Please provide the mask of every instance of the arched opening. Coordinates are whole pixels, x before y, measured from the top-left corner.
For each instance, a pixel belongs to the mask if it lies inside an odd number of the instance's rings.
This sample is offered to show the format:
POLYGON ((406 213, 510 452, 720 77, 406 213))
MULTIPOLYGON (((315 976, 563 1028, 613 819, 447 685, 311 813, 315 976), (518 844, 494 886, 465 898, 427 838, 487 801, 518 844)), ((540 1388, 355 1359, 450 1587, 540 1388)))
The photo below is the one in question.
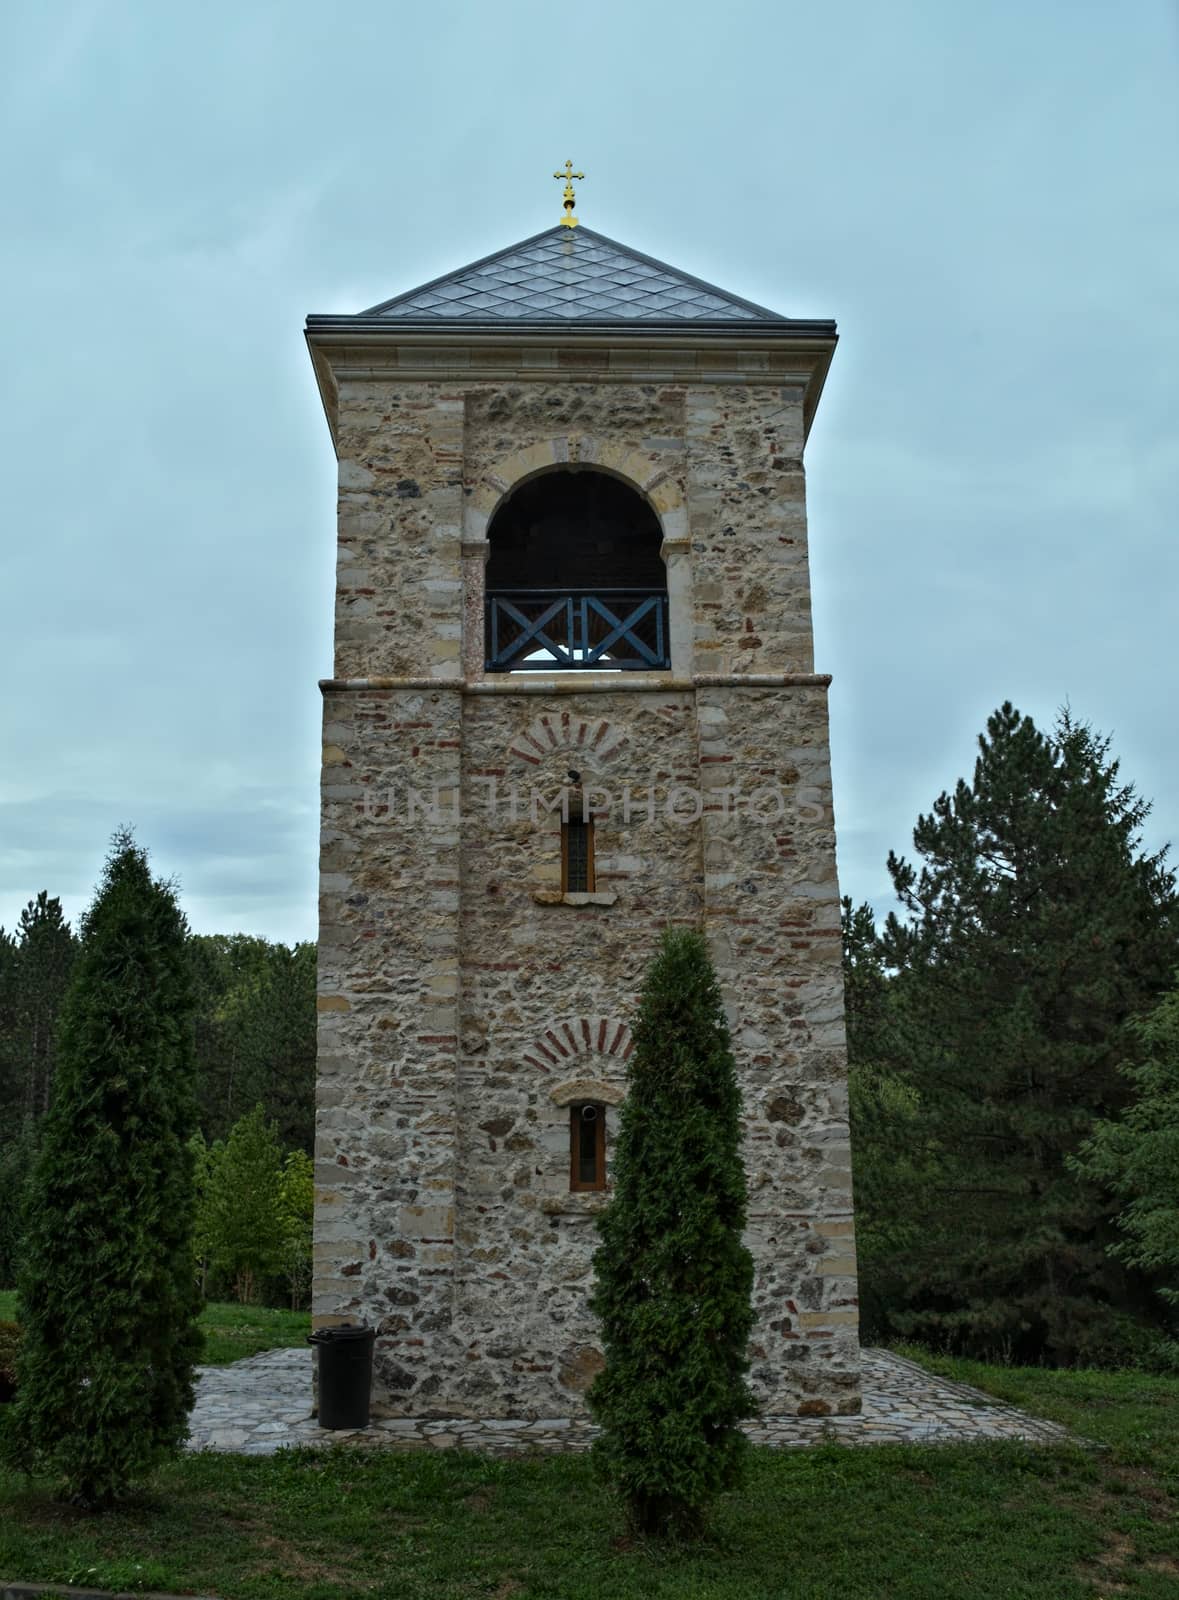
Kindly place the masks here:
POLYGON ((525 482, 501 503, 487 530, 490 550, 486 573, 486 666, 488 671, 661 669, 669 666, 666 569, 660 554, 662 531, 657 515, 637 492, 612 476, 594 469, 554 469, 525 482))

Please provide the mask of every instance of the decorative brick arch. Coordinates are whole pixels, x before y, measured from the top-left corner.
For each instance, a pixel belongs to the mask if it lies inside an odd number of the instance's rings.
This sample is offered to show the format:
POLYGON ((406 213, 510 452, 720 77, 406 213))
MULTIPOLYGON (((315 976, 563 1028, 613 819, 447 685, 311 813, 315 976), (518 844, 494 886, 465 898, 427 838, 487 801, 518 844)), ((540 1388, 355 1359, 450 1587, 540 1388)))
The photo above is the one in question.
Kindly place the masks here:
POLYGON ((567 711, 538 715, 529 727, 513 737, 506 754, 537 767, 553 752, 581 753, 602 762, 612 761, 626 745, 626 733, 605 719, 585 720, 567 711))
POLYGON ((665 541, 676 543, 687 538, 686 512, 681 486, 670 476, 669 469, 649 455, 617 442, 586 434, 576 433, 552 437, 509 455, 484 472, 467 499, 464 509, 463 540, 467 543, 486 542, 490 520, 506 495, 525 481, 550 469, 574 464, 594 467, 622 480, 644 497, 659 518, 665 541))
POLYGON ((583 1016, 571 1019, 555 1020, 544 1028, 532 1046, 524 1052, 524 1060, 545 1074, 560 1073, 562 1081, 590 1077, 588 1057, 613 1057, 621 1069, 633 1049, 633 1040, 627 1023, 612 1018, 583 1016))

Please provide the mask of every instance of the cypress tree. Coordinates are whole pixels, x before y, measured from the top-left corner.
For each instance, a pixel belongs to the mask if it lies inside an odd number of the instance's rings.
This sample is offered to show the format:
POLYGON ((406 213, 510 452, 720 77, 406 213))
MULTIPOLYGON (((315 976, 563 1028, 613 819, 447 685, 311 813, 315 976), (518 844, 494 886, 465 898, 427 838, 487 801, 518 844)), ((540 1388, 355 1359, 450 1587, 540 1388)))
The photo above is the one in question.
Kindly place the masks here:
POLYGON ((192 1241, 192 1156, 186 1144, 195 1128, 190 994, 184 948, 186 925, 171 886, 152 879, 146 854, 125 831, 115 836, 99 889, 83 924, 81 949, 63 1006, 53 1099, 42 1128, 18 1284, 25 1332, 8 1447, 19 1467, 54 1474, 77 1502, 99 1506, 121 1496, 185 1439, 194 1362, 200 1347, 192 1241))
POLYGON ((740 1096, 720 992, 700 933, 668 930, 649 971, 639 1006, 614 1165, 614 1196, 598 1223, 602 1242, 594 1257, 597 1282, 591 1305, 600 1320, 606 1363, 587 1399, 603 1431, 594 1446, 598 1462, 624 1503, 631 1526, 640 1533, 692 1535, 714 1495, 738 1482, 746 1441, 737 1424, 754 1409, 745 1379, 754 1263, 741 1238, 746 1212, 746 1184, 740 1149, 740 1096))

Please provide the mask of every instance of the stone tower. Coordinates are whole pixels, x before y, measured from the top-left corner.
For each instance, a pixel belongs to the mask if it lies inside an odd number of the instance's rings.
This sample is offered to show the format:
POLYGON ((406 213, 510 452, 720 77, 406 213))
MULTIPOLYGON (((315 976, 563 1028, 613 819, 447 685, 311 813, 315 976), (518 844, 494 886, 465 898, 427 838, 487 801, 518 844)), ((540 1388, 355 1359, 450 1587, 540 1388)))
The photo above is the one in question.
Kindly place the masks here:
POLYGON ((765 1413, 853 1413, 859 1406, 857 1315, 836 875, 825 677, 813 665, 802 450, 837 339, 833 322, 784 319, 585 229, 560 226, 357 316, 310 316, 306 332, 340 467, 334 673, 324 693, 314 1322, 366 1319, 377 1328, 375 1407, 390 1414, 561 1415, 576 1411, 600 1361, 586 1299, 629 1048, 628 1020, 661 929, 670 922, 704 929, 725 991, 743 1089, 757 1313, 751 1378, 765 1413))

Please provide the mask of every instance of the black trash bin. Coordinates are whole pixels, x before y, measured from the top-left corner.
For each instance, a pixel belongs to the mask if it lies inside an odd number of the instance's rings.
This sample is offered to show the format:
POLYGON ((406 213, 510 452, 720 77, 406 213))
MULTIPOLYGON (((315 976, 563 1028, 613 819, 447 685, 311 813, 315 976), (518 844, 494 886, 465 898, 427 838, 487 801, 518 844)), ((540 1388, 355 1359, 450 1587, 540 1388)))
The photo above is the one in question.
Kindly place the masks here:
POLYGON ((318 1351, 318 1423, 325 1429, 355 1429, 367 1427, 370 1421, 370 1398, 375 1330, 366 1326, 346 1324, 314 1331, 308 1340, 318 1351))

